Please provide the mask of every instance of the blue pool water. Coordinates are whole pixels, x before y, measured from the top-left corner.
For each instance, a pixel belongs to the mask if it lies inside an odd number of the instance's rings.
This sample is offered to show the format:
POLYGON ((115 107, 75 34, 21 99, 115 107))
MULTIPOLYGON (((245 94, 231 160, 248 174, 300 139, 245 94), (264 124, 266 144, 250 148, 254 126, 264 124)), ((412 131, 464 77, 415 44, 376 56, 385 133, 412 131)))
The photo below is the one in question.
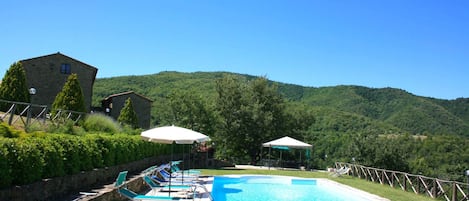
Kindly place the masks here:
POLYGON ((306 179, 290 177, 274 176, 263 176, 252 175, 248 176, 216 176, 213 183, 212 194, 215 201, 260 201, 264 200, 269 201, 349 201, 369 200, 355 195, 353 195, 353 191, 346 188, 342 188, 341 186, 326 184, 328 183, 312 179, 306 179))

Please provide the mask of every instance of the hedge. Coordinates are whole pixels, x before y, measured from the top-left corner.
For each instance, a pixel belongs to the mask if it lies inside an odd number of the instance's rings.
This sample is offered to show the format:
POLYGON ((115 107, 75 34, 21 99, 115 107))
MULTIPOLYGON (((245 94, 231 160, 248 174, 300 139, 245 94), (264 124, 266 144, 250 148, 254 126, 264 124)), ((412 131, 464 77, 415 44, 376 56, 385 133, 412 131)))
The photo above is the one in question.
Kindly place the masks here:
POLYGON ((14 138, 8 138, 0 137, 0 189, 14 185, 22 185, 31 183, 42 179, 63 176, 67 174, 73 174, 98 168, 122 164, 161 154, 169 154, 171 150, 169 145, 148 142, 141 140, 140 135, 134 135, 118 134, 114 135, 102 134, 88 134, 83 136, 79 136, 64 134, 48 134, 41 136, 37 136, 14 138))

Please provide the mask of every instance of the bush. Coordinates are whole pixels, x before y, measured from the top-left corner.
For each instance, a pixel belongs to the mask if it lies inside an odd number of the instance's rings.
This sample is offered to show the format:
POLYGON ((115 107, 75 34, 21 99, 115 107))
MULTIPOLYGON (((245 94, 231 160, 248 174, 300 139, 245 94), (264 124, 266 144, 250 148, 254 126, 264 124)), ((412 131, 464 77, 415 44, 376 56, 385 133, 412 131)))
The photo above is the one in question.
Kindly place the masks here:
POLYGON ((44 159, 39 149, 38 148, 38 144, 36 138, 24 138, 22 139, 17 139, 9 148, 8 160, 12 171, 13 184, 21 185, 31 183, 38 180, 42 179, 42 174, 44 163, 44 159))
POLYGON ((45 134, 41 132, 36 132, 27 137, 13 138, 8 138, 0 137, 0 188, 7 187, 13 185, 22 185, 38 181, 43 178, 49 178, 77 173, 107 166, 114 166, 142 159, 159 154, 169 154, 170 150, 168 145, 153 143, 141 140, 140 136, 134 135, 119 134, 115 135, 101 134, 89 134, 81 136, 62 134, 45 134))
POLYGON ((84 129, 89 132, 98 132, 113 133, 117 133, 121 131, 121 129, 118 123, 111 117, 105 115, 101 113, 93 113, 95 114, 88 115, 85 119, 84 123, 83 124, 84 129))
POLYGON ((38 144, 38 148, 42 154, 42 156, 44 159, 43 178, 49 178, 61 176, 65 176, 64 159, 64 150, 63 146, 60 141, 56 140, 54 136, 48 135, 50 136, 44 136, 42 142, 38 144))
POLYGON ((8 149, 12 146, 13 142, 13 140, 0 137, 0 188, 10 186, 12 182, 13 178, 12 175, 12 171, 9 159, 9 153, 8 149))
POLYGON ((5 123, 1 122, 3 123, 0 123, 0 136, 2 136, 8 138, 15 138, 20 137, 20 136, 22 132, 14 129, 14 128, 5 123))
POLYGON ((66 119, 64 123, 60 123, 59 125, 52 125, 47 128, 47 132, 52 133, 62 134, 81 135, 85 135, 85 131, 83 128, 76 126, 74 121, 70 119, 66 119))

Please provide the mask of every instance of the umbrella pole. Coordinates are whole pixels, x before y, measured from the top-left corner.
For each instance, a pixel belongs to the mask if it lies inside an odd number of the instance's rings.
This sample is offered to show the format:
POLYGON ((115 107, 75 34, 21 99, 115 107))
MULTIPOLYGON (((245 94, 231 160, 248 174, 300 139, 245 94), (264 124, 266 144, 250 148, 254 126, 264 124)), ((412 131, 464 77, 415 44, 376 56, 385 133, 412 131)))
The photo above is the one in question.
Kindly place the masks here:
POLYGON ((184 151, 185 144, 182 144, 182 183, 184 183, 184 170, 186 167, 185 161, 184 161, 186 158, 184 151))
POLYGON ((184 150, 185 144, 183 144, 183 153, 182 151, 183 155, 183 159, 182 162, 183 160, 182 164, 183 162, 182 175, 182 183, 184 183, 184 176, 185 162, 185 155, 184 150))
POLYGON ((171 185, 172 169, 173 153, 173 151, 174 141, 171 145, 171 159, 169 163, 170 166, 169 171, 170 174, 168 175, 170 175, 169 180, 169 191, 168 193, 170 197, 171 191, 171 185))

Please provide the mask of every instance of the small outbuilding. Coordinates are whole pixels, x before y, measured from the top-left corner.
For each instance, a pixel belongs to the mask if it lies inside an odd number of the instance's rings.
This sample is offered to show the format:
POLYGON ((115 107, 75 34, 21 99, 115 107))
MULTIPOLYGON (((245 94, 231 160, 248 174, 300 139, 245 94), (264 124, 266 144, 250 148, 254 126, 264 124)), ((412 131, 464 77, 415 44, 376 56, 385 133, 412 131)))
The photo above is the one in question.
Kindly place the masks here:
POLYGON ((151 116, 151 109, 153 101, 146 97, 142 95, 136 93, 132 91, 125 92, 111 95, 105 98, 101 102, 102 108, 106 114, 112 117, 117 120, 119 116, 122 109, 125 105, 126 99, 130 98, 133 107, 137 115, 138 123, 140 128, 146 129, 150 128, 151 116))

